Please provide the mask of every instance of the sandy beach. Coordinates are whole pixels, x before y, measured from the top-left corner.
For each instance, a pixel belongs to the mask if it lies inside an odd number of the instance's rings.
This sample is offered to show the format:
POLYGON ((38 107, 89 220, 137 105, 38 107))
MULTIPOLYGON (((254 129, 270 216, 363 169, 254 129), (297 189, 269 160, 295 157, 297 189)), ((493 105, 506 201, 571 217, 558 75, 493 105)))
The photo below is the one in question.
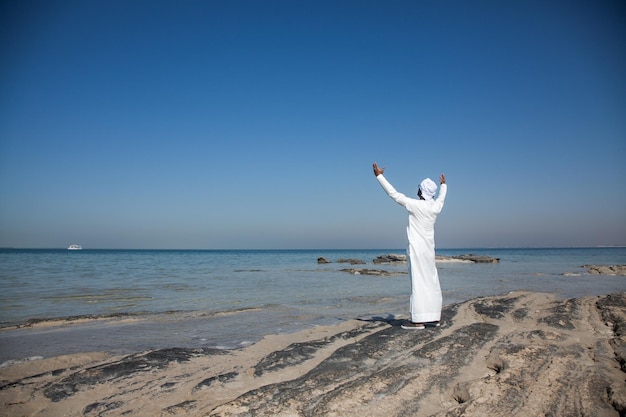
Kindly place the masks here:
POLYGON ((398 317, 381 317, 347 321, 335 326, 316 327, 292 334, 268 336, 258 343, 240 350, 190 349, 174 348, 113 357, 101 352, 68 355, 19 363, 0 369, 0 414, 6 416, 355 416, 622 416, 626 411, 626 293, 563 300, 544 293, 515 292, 502 296, 479 298, 445 308, 441 327, 422 330, 402 330, 398 317))

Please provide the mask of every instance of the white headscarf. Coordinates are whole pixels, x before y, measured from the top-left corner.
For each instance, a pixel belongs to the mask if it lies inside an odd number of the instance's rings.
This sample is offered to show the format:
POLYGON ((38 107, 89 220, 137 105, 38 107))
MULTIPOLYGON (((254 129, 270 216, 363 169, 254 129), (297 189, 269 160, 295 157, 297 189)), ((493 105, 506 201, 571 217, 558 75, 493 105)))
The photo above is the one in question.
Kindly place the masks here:
POLYGON ((426 178, 420 183, 419 188, 421 190, 422 196, 425 200, 429 200, 433 199, 438 187, 437 187, 436 183, 429 178, 426 178))

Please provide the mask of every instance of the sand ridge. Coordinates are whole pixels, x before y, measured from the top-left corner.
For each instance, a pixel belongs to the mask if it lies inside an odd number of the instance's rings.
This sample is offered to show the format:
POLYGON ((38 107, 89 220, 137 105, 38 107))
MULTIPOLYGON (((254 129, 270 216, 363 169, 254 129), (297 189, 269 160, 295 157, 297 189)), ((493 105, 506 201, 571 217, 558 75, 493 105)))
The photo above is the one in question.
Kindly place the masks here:
POLYGON ((623 416, 626 411, 626 294, 563 300, 548 294, 515 292, 503 296, 485 297, 445 307, 442 327, 422 330, 402 330, 399 319, 391 316, 348 321, 336 326, 319 327, 288 335, 268 336, 258 343, 240 350, 228 351, 212 349, 167 349, 113 357, 100 353, 73 355, 23 363, 0 369, 0 416, 121 416, 125 415, 180 416, 522 416, 623 416))

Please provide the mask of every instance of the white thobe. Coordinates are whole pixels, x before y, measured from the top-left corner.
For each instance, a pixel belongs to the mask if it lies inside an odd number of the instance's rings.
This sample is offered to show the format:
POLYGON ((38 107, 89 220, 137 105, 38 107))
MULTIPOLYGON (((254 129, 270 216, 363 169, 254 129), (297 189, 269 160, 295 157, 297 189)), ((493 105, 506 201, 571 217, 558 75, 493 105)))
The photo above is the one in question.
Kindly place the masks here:
POLYGON ((408 213, 408 221, 407 230, 408 244, 407 257, 411 282, 410 311, 412 322, 420 323, 436 321, 440 321, 442 305, 442 295, 435 260, 434 226, 437 216, 442 211, 447 191, 447 184, 441 184, 437 199, 425 200, 410 198, 399 192, 380 174, 377 178, 385 192, 395 201, 407 209, 408 213))

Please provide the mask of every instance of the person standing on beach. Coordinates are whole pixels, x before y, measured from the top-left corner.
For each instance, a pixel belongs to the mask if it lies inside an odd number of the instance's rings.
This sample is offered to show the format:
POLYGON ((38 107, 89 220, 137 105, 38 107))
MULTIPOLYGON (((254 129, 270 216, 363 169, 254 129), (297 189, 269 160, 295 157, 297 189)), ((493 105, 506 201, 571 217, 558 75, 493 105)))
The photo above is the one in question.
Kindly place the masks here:
POLYGON ((408 266, 411 282, 410 311, 410 321, 401 326, 405 329, 424 329, 426 325, 433 326, 439 326, 443 300, 435 260, 434 226, 438 215, 443 208, 447 190, 445 174, 441 174, 439 180, 441 185, 438 197, 434 199, 438 186, 428 177, 420 183, 417 195, 418 199, 408 197, 396 191, 383 175, 385 168, 379 168, 377 163, 373 163, 374 174, 384 190, 393 200, 407 209, 408 213, 408 224, 407 228, 408 246, 407 254, 408 266))

